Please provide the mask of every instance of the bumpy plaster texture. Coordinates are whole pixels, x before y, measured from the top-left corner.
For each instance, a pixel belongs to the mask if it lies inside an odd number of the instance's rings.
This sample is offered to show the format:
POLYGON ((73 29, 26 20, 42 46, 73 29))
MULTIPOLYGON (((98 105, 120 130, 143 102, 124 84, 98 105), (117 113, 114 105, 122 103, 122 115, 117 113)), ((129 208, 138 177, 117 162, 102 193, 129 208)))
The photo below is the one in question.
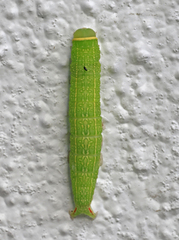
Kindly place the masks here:
POLYGON ((179 21, 178 0, 169 1, 165 0, 144 1, 140 0, 119 1, 103 0, 68 0, 36 0, 32 1, 22 0, 0 0, 0 6, 0 159, 0 239, 6 240, 59 239, 67 240, 72 239, 76 240, 91 239, 160 240, 179 239, 179 129, 179 72, 178 68, 179 58, 179 21), (72 197, 68 163, 69 138, 68 119, 68 108, 70 56, 73 32, 82 27, 90 27, 96 31, 101 50, 101 106, 104 129, 103 134, 103 164, 100 169, 92 205, 93 210, 98 212, 98 216, 94 221, 82 216, 71 221, 68 212, 74 208, 72 197))

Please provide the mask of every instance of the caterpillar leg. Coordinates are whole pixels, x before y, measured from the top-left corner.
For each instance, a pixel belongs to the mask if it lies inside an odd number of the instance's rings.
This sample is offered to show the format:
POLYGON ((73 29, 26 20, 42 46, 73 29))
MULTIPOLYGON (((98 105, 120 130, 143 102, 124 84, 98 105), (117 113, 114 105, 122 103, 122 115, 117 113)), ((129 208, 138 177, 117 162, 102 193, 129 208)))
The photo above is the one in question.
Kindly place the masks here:
POLYGON ((69 164, 70 161, 70 151, 68 151, 68 155, 67 158, 69 164))
POLYGON ((101 152, 100 159, 100 167, 103 163, 103 156, 101 152))
POLYGON ((93 220, 96 218, 97 214, 98 213, 94 213, 90 205, 89 207, 85 206, 87 207, 75 207, 75 208, 74 210, 69 212, 71 219, 74 220, 72 219, 79 215, 84 214, 88 216, 93 220))

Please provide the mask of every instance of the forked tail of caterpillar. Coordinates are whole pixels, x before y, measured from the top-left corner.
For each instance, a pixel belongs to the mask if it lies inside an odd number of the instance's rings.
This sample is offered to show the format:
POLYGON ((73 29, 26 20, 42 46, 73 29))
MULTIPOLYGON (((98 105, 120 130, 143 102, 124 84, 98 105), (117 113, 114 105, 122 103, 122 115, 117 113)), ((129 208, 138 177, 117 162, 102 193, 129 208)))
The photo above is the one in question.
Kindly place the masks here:
POLYGON ((84 214, 88 216, 94 220, 96 218, 97 214, 97 211, 95 214, 93 211, 91 207, 92 206, 78 206, 80 207, 75 207, 75 208, 74 210, 69 212, 71 219, 72 219, 79 215, 84 214))

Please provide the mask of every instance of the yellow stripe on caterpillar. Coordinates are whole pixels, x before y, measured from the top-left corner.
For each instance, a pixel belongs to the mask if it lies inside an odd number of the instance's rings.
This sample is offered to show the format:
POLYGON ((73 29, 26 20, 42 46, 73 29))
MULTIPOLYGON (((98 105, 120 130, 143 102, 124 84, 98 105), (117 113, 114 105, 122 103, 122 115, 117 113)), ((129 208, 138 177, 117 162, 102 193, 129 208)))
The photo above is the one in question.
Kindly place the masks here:
POLYGON ((86 37, 84 38, 73 38, 73 41, 77 41, 90 40, 97 39, 97 37, 86 37))

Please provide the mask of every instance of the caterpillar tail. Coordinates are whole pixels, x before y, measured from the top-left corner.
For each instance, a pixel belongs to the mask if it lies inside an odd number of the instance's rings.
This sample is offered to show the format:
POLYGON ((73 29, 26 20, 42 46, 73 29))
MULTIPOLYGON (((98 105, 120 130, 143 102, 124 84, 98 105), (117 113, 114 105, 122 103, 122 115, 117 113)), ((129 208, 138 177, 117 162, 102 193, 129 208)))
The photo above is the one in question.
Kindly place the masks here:
POLYGON ((94 213, 91 207, 92 206, 84 206, 82 207, 75 207, 75 208, 74 210, 69 212, 71 219, 72 219, 79 215, 84 214, 88 216, 93 220, 96 218, 97 214, 98 213, 94 213))

